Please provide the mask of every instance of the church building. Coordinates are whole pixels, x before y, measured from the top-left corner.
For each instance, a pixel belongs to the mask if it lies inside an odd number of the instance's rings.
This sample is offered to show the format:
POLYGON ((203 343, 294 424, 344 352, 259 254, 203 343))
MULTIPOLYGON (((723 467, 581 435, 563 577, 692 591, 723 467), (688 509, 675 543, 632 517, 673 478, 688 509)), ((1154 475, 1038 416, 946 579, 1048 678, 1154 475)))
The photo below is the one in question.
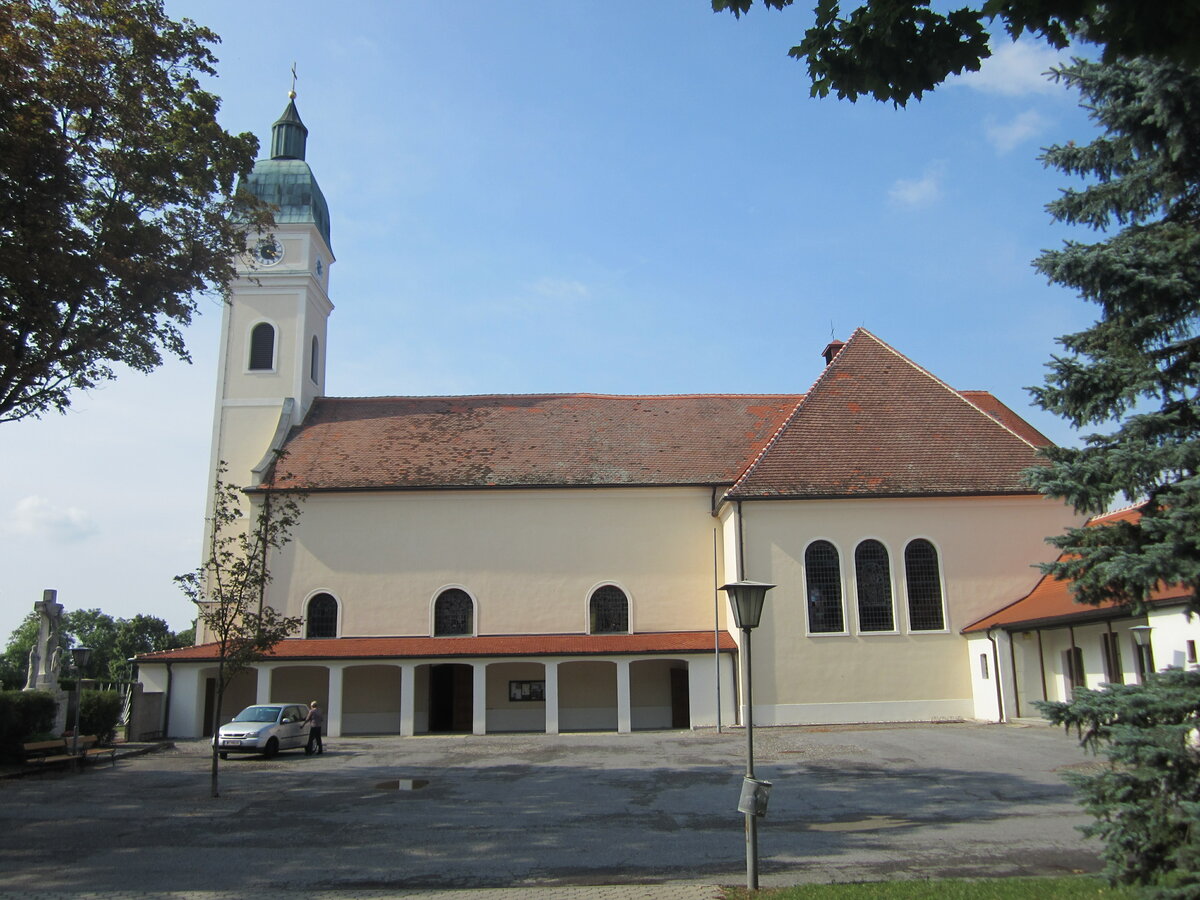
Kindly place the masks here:
MULTIPOLYGON (((737 722, 739 636, 720 585, 743 579, 774 584, 753 641, 755 721, 764 725, 960 719, 979 714, 976 645, 961 630, 1030 592, 1049 553, 1045 539, 1080 521, 1069 509, 1032 491, 1021 478, 1048 440, 988 392, 953 388, 864 328, 824 348, 826 367, 806 393, 782 384, 784 394, 635 396, 572 394, 340 398, 325 394, 331 251, 330 211, 305 157, 307 131, 292 101, 273 129, 270 158, 257 162, 247 186, 277 209, 271 233, 252 237, 223 317, 212 457, 256 504, 274 491, 306 494, 291 544, 272 556, 267 602, 304 625, 236 679, 225 694, 224 719, 253 702, 318 700, 326 709, 328 734, 545 732, 709 727, 737 722)), ((179 737, 202 736, 210 728, 216 655, 202 632, 196 646, 138 658, 143 690, 164 695, 164 731, 179 737)))

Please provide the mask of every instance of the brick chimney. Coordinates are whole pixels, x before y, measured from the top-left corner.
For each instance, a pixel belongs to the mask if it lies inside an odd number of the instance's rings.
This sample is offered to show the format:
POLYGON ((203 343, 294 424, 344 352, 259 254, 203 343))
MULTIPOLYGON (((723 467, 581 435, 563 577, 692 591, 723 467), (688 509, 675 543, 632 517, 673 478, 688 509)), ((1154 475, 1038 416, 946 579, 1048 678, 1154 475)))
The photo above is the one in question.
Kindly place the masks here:
POLYGON ((821 354, 825 358, 827 366, 832 363, 833 360, 845 345, 845 342, 835 339, 828 344, 821 354))

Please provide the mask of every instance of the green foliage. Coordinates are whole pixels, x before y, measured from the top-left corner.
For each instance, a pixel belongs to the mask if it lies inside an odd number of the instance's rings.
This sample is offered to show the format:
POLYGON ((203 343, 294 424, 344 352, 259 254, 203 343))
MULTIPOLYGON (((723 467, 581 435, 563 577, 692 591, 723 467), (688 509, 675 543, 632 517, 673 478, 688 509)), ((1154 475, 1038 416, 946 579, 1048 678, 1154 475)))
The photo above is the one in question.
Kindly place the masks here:
POLYGON ((80 735, 96 735, 102 743, 109 743, 115 735, 116 727, 120 720, 122 709, 121 695, 116 691, 96 691, 86 690, 81 692, 80 707, 80 735))
POLYGON ((51 732, 54 727, 57 704, 55 698, 47 692, 15 690, 0 692, 0 760, 8 762, 19 762, 22 757, 21 745, 39 735, 51 732))
MULTIPOLYGON (((233 677, 299 628, 300 618, 284 616, 266 602, 266 591, 271 579, 270 556, 291 541, 291 533, 299 520, 302 495, 270 491, 270 482, 253 502, 253 514, 249 519, 243 509, 243 490, 225 480, 227 466, 223 460, 218 464, 214 486, 213 509, 207 528, 205 561, 194 571, 175 577, 176 583, 197 608, 199 618, 215 648, 218 659, 212 726, 214 735, 219 728, 225 691, 233 677)), ((212 757, 211 794, 218 797, 218 753, 214 742, 212 757)))
MULTIPOLYGON (((87 646, 94 650, 86 676, 103 681, 130 680, 131 668, 127 660, 138 654, 191 645, 194 641, 194 630, 190 629, 175 635, 164 620, 156 617, 139 614, 130 619, 114 618, 98 609, 71 610, 64 614, 59 643, 64 652, 73 646, 87 646)), ((31 611, 12 634, 0 660, 0 684, 7 688, 18 689, 26 684, 29 654, 38 637, 38 614, 31 611)), ((66 660, 63 675, 70 675, 66 660)))
POLYGON ((116 362, 145 373, 161 365, 163 352, 188 359, 181 329, 191 321, 197 292, 225 289, 234 274, 234 256, 243 248, 245 223, 260 224, 271 217, 257 200, 234 187, 252 166, 258 143, 252 134, 230 135, 217 124, 218 97, 202 89, 197 76, 214 74, 216 34, 189 21, 176 22, 164 15, 161 0, 11 0, 0 4, 0 423, 67 409, 72 392, 114 378, 116 362))
POLYGON ((1116 496, 1145 501, 1139 522, 1072 530, 1052 541, 1069 555, 1044 569, 1057 577, 1070 580, 1080 602, 1096 603, 1113 600, 1139 611, 1157 585, 1183 585, 1197 612, 1196 590, 1200 583, 1200 287, 1200 70, 1146 60, 1108 65, 1078 61, 1056 75, 1080 91, 1092 117, 1105 132, 1089 144, 1050 147, 1043 156, 1046 165, 1089 180, 1083 188, 1066 190, 1048 207, 1055 220, 1115 233, 1096 243, 1067 242, 1063 249, 1045 252, 1034 264, 1053 282, 1073 288, 1100 308, 1100 319, 1087 330, 1058 338, 1067 353, 1053 358, 1044 386, 1033 389, 1035 403, 1080 427, 1110 426, 1111 431, 1088 435, 1082 448, 1049 448, 1045 454, 1052 464, 1029 473, 1033 486, 1086 512, 1102 512, 1116 496))
POLYGON ((1147 677, 1146 685, 1111 685, 1100 691, 1077 689, 1071 703, 1035 702, 1047 719, 1077 733, 1086 749, 1104 753, 1111 764, 1098 774, 1066 776, 1081 793, 1083 806, 1097 820, 1081 830, 1104 841, 1105 874, 1116 883, 1154 886, 1157 898, 1200 897, 1200 732, 1200 671, 1167 670, 1147 677))
MULTIPOLYGON (((979 70, 982 60, 990 56, 988 27, 998 21, 1014 40, 1027 31, 1059 49, 1076 40, 1100 46, 1106 62, 1145 56, 1200 64, 1200 4, 1185 0, 984 0, 943 13, 932 10, 930 0, 871 0, 843 14, 839 0, 815 0, 815 22, 798 45, 788 52, 793 58, 807 60, 813 96, 827 96, 831 91, 854 102, 862 94, 902 106, 943 82, 950 74, 979 70)), ((714 11, 729 11, 739 17, 749 11, 755 0, 710 0, 714 11)), ((764 7, 782 10, 795 0, 762 0, 764 7)))

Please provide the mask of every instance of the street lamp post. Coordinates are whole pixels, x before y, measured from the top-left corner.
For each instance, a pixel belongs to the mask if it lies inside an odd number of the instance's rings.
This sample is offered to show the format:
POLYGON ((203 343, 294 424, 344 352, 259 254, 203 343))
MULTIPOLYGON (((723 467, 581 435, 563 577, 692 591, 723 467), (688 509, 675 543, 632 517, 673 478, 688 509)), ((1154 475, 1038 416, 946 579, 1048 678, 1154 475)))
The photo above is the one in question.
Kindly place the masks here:
POLYGON ((720 588, 730 597, 735 624, 744 633, 740 655, 743 692, 743 721, 746 732, 746 770, 739 810, 745 813, 747 890, 758 890, 758 871, 757 818, 765 813, 767 783, 756 780, 754 770, 752 672, 751 659, 751 630, 759 625, 766 592, 776 585, 750 581, 728 583, 720 588))
POLYGON ((72 749, 72 756, 78 756, 81 702, 82 694, 82 682, 84 673, 89 663, 93 652, 90 647, 72 647, 70 651, 76 678, 76 697, 72 749))

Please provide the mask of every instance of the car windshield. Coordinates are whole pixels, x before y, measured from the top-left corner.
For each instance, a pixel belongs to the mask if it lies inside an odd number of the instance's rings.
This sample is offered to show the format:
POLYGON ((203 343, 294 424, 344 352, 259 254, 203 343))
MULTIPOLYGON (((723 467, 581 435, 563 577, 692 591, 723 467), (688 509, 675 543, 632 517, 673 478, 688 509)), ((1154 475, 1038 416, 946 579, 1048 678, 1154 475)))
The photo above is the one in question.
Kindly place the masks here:
POLYGON ((235 722, 273 722, 277 719, 280 708, 269 706, 256 706, 247 708, 238 714, 233 720, 235 722))

